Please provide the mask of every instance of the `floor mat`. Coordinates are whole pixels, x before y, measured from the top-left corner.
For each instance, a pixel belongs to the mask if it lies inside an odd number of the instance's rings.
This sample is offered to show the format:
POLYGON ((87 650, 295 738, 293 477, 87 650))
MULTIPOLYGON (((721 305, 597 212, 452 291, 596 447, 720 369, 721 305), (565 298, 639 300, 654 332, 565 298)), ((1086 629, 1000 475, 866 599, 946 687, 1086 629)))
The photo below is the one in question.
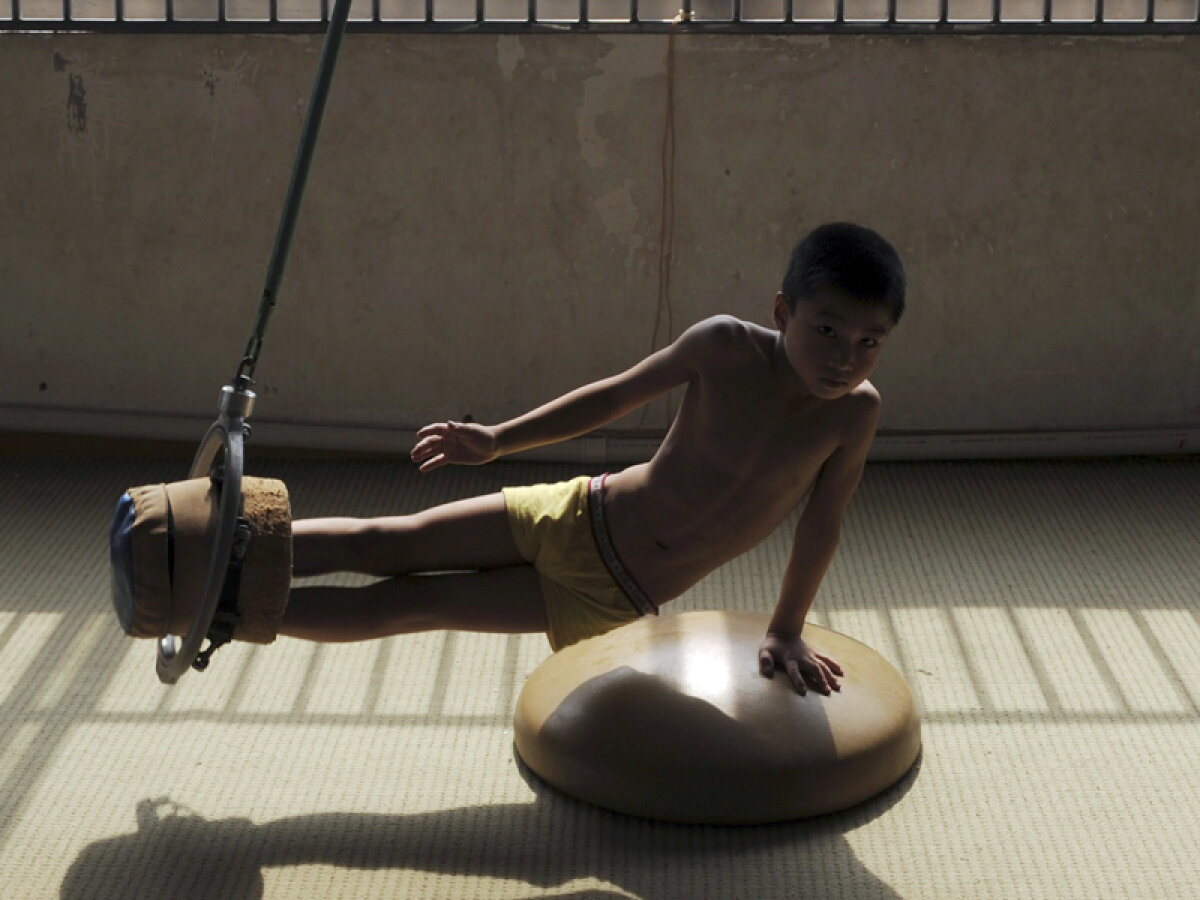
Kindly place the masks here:
MULTIPOLYGON (((744 828, 683 827, 631 819, 585 806, 543 785, 513 758, 511 713, 523 680, 549 652, 543 638, 433 633, 354 645, 319 646, 282 638, 271 646, 236 644, 217 652, 209 671, 164 688, 155 678, 153 643, 125 638, 108 604, 107 522, 118 497, 130 485, 184 478, 186 463, 148 458, 0 457, 0 825, 0 890, 5 898, 534 897, 1162 898, 1200 896, 1200 815, 1200 463, 1195 460, 871 464, 853 505, 812 618, 871 644, 899 667, 918 696, 925 747, 917 768, 888 793, 844 813, 785 825, 744 828)), ((572 466, 505 463, 420 476, 405 462, 252 459, 248 471, 286 480, 296 516, 397 513, 515 483, 564 478, 584 471, 572 466)), ((786 523, 768 542, 706 579, 666 610, 772 608, 794 523, 786 523)))

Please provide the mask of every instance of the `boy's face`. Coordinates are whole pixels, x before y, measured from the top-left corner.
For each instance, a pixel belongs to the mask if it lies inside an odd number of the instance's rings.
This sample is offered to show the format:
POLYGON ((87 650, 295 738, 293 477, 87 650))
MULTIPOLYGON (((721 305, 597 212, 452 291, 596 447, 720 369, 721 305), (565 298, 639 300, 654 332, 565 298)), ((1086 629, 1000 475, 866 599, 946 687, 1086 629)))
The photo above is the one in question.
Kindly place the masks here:
POLYGON ((846 395, 870 376, 878 363, 883 345, 894 324, 886 306, 857 300, 828 287, 796 301, 795 310, 789 311, 786 297, 781 292, 775 296, 774 316, 789 363, 811 394, 823 400, 832 400, 846 395))

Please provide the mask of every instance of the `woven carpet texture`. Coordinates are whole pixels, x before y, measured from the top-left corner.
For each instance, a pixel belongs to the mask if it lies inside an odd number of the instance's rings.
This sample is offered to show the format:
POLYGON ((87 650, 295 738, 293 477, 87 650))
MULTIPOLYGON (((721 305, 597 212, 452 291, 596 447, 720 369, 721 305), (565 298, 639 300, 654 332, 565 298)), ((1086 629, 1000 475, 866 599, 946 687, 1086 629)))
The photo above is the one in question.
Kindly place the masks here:
MULTIPOLYGON (((284 638, 269 646, 236 643, 216 653, 209 671, 163 687, 154 676, 154 643, 124 637, 110 608, 106 528, 118 496, 129 486, 185 478, 186 460, 0 456, 0 896, 7 898, 603 898, 1190 898, 1200 893, 1200 460, 871 464, 848 515, 838 553, 812 618, 870 644, 900 668, 922 710, 924 750, 915 770, 884 795, 843 813, 784 825, 736 828, 684 827, 628 818, 584 805, 542 784, 513 758, 511 714, 523 680, 550 653, 543 637, 432 633, 350 645, 317 645, 284 638)), ((286 480, 296 516, 394 514, 516 483, 554 480, 583 472, 577 467, 514 462, 421 476, 406 463, 366 460, 259 459, 251 450, 248 473, 286 480)), ((756 550, 715 573, 667 609, 772 609, 789 544, 790 522, 756 550)))

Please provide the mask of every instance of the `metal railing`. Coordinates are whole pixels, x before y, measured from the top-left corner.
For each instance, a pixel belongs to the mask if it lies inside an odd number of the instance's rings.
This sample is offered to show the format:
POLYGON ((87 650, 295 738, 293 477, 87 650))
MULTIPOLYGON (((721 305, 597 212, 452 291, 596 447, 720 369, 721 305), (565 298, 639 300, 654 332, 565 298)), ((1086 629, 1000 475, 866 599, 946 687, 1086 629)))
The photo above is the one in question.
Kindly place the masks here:
MULTIPOLYGON (((513 32, 612 32, 633 31, 817 33, 966 33, 1179 34, 1200 33, 1200 0, 681 0, 596 0, 355 0, 350 16, 352 31, 513 32)), ((237 32, 317 32, 325 29, 332 0, 0 0, 0 31, 237 32)))

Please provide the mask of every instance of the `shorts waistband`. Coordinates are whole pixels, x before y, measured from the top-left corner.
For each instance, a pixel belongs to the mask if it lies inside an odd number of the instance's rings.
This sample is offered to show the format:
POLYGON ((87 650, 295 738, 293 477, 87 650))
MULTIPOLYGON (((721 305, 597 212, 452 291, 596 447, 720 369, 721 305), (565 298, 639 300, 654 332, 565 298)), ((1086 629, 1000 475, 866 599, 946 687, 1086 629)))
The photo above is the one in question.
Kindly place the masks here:
POLYGON ((641 615, 659 615, 658 608, 642 590, 621 562, 612 543, 603 511, 603 500, 607 473, 592 478, 589 484, 588 501, 595 542, 603 563, 616 583, 627 596, 641 615))

